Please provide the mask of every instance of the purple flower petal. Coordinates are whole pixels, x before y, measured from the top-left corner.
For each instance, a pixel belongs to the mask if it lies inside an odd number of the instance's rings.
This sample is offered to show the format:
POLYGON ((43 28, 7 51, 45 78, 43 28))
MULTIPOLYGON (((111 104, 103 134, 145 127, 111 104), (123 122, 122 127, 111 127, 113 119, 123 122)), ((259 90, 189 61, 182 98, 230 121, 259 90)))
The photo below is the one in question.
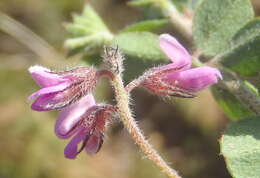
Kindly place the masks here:
POLYGON ((29 68, 29 71, 33 78, 40 87, 47 87, 56 85, 62 82, 67 81, 67 80, 54 73, 50 73, 52 72, 50 70, 46 68, 41 66, 36 65, 29 68))
POLYGON ((58 92, 63 90, 67 88, 70 84, 69 82, 66 82, 56 85, 45 88, 43 88, 34 93, 30 96, 29 95, 28 100, 32 100, 40 96, 47 94, 58 92))
POLYGON ((165 81, 170 83, 173 85, 187 90, 193 92, 199 91, 208 87, 213 84, 217 83, 218 81, 218 79, 222 79, 222 76, 219 70, 215 68, 209 67, 197 67, 199 68, 195 68, 183 71, 173 73, 169 75, 165 81))
POLYGON ((80 119, 82 119, 82 116, 88 109, 89 108, 95 105, 95 101, 93 96, 94 95, 90 94, 83 97, 78 101, 75 103, 71 105, 66 107, 60 111, 58 118, 55 125, 55 131, 56 135, 60 138, 67 138, 74 134, 76 131, 76 129, 73 129, 80 119))
POLYGON ((162 34, 159 39, 160 41, 160 46, 161 48, 168 57, 169 57, 176 67, 176 68, 183 67, 182 69, 189 69, 191 65, 192 60, 190 55, 187 51, 175 38, 168 34, 162 34))
POLYGON ((78 144, 86 138, 86 135, 84 131, 80 131, 79 133, 75 135, 72 139, 67 145, 65 148, 64 153, 65 157, 71 159, 75 159, 78 153, 78 144))
POLYGON ((86 95, 90 92, 91 88, 86 87, 85 83, 81 82, 80 84, 74 85, 72 83, 71 87, 69 87, 64 90, 52 93, 42 95, 37 98, 33 104, 33 106, 37 106, 31 108, 33 109, 37 108, 37 111, 46 111, 50 110, 61 109, 76 102, 86 95))
POLYGON ((99 132, 94 132, 93 135, 92 134, 87 142, 86 147, 85 145, 85 149, 87 153, 87 154, 92 155, 98 152, 100 149, 103 143, 103 135, 99 132))
POLYGON ((61 103, 62 101, 62 97, 60 97, 59 92, 55 92, 57 93, 51 93, 43 95, 39 97, 35 100, 31 106, 31 109, 37 111, 46 111, 53 110, 57 104, 57 103, 61 103))

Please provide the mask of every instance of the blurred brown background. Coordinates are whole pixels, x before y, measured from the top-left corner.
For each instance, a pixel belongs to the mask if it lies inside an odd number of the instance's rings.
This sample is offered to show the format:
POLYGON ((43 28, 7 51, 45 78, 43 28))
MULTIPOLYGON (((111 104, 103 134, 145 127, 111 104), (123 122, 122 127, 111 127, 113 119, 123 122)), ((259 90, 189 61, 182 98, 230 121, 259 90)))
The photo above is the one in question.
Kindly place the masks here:
MULTIPOLYGON (((0 109, 0 178, 107 178, 156 178, 165 177, 152 163, 144 158, 120 123, 114 123, 108 131, 104 145, 97 155, 91 157, 82 152, 76 160, 64 159, 63 150, 68 140, 58 140, 53 131, 56 112, 39 112, 31 111, 27 97, 38 88, 31 78, 27 71, 28 66, 39 64, 59 69, 81 63, 77 57, 65 60, 66 52, 62 45, 66 37, 66 33, 63 24, 71 20, 71 13, 80 13, 84 3, 84 0, 0 0, 0 9, 0 109), (34 35, 4 15, 6 14, 30 29, 38 35, 34 35)), ((225 167, 224 161, 219 152, 218 139, 228 123, 227 119, 212 97, 209 91, 202 91, 196 99, 175 99, 170 102, 149 94, 140 89, 133 91, 132 97, 133 108, 136 113, 136 117, 140 126, 149 140, 168 162, 178 170, 183 177, 192 178, 226 178, 230 177, 225 167)), ((117 32, 121 28, 142 18, 140 10, 128 7, 125 0, 91 0, 92 4, 113 32, 117 32)), ((97 94, 101 100, 112 97, 105 95, 101 86, 97 94)), ((259 0, 253 1, 256 12, 260 12, 260 5, 259 0)))

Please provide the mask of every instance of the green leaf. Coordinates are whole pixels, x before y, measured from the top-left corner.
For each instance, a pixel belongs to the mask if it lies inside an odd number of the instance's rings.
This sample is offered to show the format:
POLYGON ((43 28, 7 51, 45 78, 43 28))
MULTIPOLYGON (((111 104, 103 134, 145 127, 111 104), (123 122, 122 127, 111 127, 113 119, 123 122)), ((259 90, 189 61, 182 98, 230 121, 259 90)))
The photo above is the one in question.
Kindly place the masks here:
POLYGON ((157 61, 159 60, 164 61, 168 61, 167 57, 163 54, 159 46, 159 40, 158 36, 152 33, 148 32, 129 32, 125 33, 122 33, 116 36, 115 37, 112 43, 119 46, 119 47, 123 52, 125 54, 129 56, 145 60, 157 61))
POLYGON ((159 65, 165 62, 170 62, 168 58, 163 54, 159 46, 159 36, 149 32, 128 32, 126 33, 122 33, 116 36, 115 37, 113 41, 113 45, 118 45, 119 47, 126 56, 126 60, 124 62, 125 68, 124 77, 125 81, 129 82, 130 81, 142 74, 146 69, 159 65))
POLYGON ((98 31, 99 32, 108 31, 108 29, 102 20, 93 8, 89 5, 85 5, 85 6, 81 15, 73 15, 73 23, 71 24, 67 24, 66 27, 67 31, 74 37, 84 36, 93 34, 97 32, 98 31))
POLYGON ((221 57, 220 63, 227 68, 228 68, 238 73, 243 76, 250 77, 256 76, 259 75, 260 69, 260 36, 257 37, 252 39, 247 42, 236 47, 227 52, 224 56, 221 57))
POLYGON ((235 97, 232 93, 225 89, 223 89, 217 86, 213 86, 212 89, 213 94, 216 100, 228 117, 229 119, 234 120, 239 120, 250 116, 254 116, 255 114, 251 111, 235 97))
POLYGON ((231 42, 233 47, 240 45, 240 44, 244 44, 253 39, 259 36, 260 36, 260 18, 255 18, 249 22, 234 35, 231 42))
POLYGON ((156 20, 148 20, 144 21, 128 26, 124 29, 123 28, 122 32, 137 32, 148 31, 152 32, 162 28, 166 26, 168 24, 168 20, 164 19, 158 19, 156 20))
POLYGON ((221 151, 224 157, 229 171, 234 178, 260 178, 260 117, 254 118, 248 118, 235 123, 232 123, 229 127, 225 132, 220 141, 221 151))
POLYGON ((222 57, 220 61, 221 64, 230 69, 238 73, 243 76, 248 77, 256 77, 259 75, 260 69, 260 18, 256 18, 247 24, 240 30, 235 35, 232 40, 232 44, 233 48, 225 53, 222 57))
POLYGON ((84 8, 82 15, 74 15, 73 18, 73 23, 71 24, 67 24, 66 27, 67 30, 71 36, 72 37, 65 41, 65 46, 70 50, 69 54, 73 54, 76 52, 91 52, 93 49, 102 47, 107 42, 112 40, 113 36, 102 20, 95 11, 90 5, 86 5, 84 8))
POLYGON ((193 25, 194 23, 193 31, 195 44, 199 48, 207 55, 212 56, 225 51, 230 47, 230 42, 235 33, 254 17, 254 13, 251 4, 249 0, 201 0, 196 9, 194 20, 193 25))
POLYGON ((124 77, 124 81, 127 83, 138 77, 144 73, 144 71, 149 70, 147 69, 151 68, 155 66, 158 66, 163 64, 163 62, 159 60, 158 61, 152 60, 154 61, 148 60, 143 60, 136 57, 126 56, 126 60, 124 60, 124 65, 125 69, 123 77, 124 77))
POLYGON ((102 53, 101 50, 99 50, 95 52, 91 54, 92 53, 87 53, 81 58, 87 65, 92 66, 98 66, 102 64, 102 58, 100 57, 100 53, 102 53))

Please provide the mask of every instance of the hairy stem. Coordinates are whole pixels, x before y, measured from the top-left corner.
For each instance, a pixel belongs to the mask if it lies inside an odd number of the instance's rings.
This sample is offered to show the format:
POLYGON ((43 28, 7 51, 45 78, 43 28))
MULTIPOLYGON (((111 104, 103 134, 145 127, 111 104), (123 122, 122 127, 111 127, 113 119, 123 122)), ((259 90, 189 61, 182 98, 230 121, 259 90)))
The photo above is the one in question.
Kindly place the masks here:
POLYGON ((127 129, 130 134, 133 138, 135 142, 149 159, 155 163, 161 170, 171 178, 180 178, 180 177, 176 171, 168 166, 167 164, 161 157, 157 152, 148 142, 145 138, 132 116, 131 111, 129 107, 129 97, 124 87, 122 79, 120 75, 121 74, 116 74, 114 78, 111 82, 114 88, 115 92, 115 97, 117 102, 118 110, 119 115, 124 125, 127 129))

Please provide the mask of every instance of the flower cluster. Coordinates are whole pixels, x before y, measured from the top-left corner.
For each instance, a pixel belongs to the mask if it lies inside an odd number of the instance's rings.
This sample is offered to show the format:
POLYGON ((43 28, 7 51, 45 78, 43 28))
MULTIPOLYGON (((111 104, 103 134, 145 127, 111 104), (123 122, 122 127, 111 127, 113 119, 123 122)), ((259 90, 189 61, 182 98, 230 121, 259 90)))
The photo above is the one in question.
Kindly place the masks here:
MULTIPOLYGON (((64 153, 67 158, 74 159, 84 148, 89 155, 99 152, 102 145, 105 130, 107 123, 117 114, 117 107, 105 104, 96 104, 94 97, 91 93, 101 76, 106 75, 112 80, 114 75, 123 71, 121 64, 123 60, 123 56, 118 49, 111 51, 106 47, 104 58, 104 62, 110 66, 110 70, 100 70, 90 67, 79 67, 66 71, 58 72, 54 72, 46 68, 39 66, 30 67, 29 70, 33 78, 41 88, 41 89, 31 95, 29 99, 34 101, 31 108, 37 111, 46 111, 58 109, 60 110, 58 118, 55 127, 56 136, 62 139, 72 138, 66 147, 64 153), (81 146, 79 147, 80 142, 81 146)), ((187 51, 176 39, 169 35, 164 34, 160 36, 160 45, 164 53, 170 58, 173 63, 166 65, 153 68, 146 72, 131 84, 126 87, 126 91, 130 92, 134 87, 141 86, 153 93, 164 96, 194 97, 193 93, 203 89, 215 83, 223 77, 217 69, 210 67, 200 67, 191 69, 191 56, 187 51)))
POLYGON ((33 78, 42 89, 32 94, 29 98, 30 100, 35 99, 31 107, 33 110, 40 111, 45 111, 57 109, 61 109, 55 127, 55 132, 58 137, 62 139, 66 139, 74 136, 65 149, 65 156, 72 159, 85 148, 88 154, 93 154, 98 152, 103 142, 103 137, 106 125, 111 119, 113 115, 116 111, 116 107, 110 105, 100 104, 96 104, 91 91, 95 86, 99 77, 103 74, 93 68, 83 67, 78 67, 67 71, 59 72, 54 72, 46 68, 39 66, 34 66, 28 69, 33 78), (83 142, 80 149, 77 148, 79 143, 83 142))

